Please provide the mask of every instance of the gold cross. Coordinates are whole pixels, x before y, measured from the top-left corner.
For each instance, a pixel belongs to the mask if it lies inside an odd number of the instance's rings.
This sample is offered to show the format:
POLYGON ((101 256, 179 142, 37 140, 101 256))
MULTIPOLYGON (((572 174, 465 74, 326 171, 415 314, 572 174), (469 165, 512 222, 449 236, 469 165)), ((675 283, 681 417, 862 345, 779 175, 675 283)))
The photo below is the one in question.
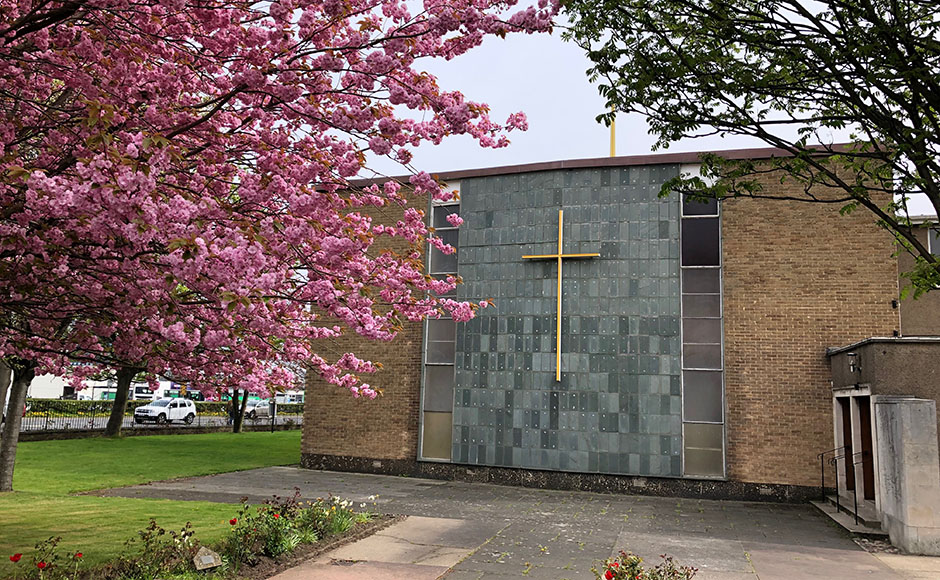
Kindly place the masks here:
POLYGON ((556 332, 556 381, 561 381, 561 332, 562 310, 562 260, 565 258, 586 258, 599 257, 600 253, 589 253, 567 254, 563 254, 563 210, 559 210, 558 217, 558 248, 556 254, 538 255, 523 255, 522 259, 557 259, 557 309, 556 332))

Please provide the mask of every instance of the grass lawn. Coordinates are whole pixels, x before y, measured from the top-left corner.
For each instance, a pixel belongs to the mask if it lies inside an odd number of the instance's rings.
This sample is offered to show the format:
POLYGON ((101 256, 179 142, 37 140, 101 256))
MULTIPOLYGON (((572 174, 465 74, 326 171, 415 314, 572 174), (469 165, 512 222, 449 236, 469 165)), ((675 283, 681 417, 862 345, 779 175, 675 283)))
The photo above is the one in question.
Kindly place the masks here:
POLYGON ((211 542, 221 537, 229 527, 228 521, 237 511, 237 506, 202 502, 114 498, 68 495, 76 492, 137 484, 151 481, 296 463, 299 458, 300 431, 282 431, 274 433, 257 432, 237 434, 226 433, 162 436, 145 436, 116 439, 97 438, 59 441, 23 442, 19 444, 14 475, 14 492, 0 495, 0 578, 12 575, 14 568, 8 557, 19 551, 25 555, 18 568, 24 571, 35 544, 52 536, 63 536, 58 552, 61 558, 76 550, 82 551, 87 565, 112 560, 125 549, 125 542, 146 526, 151 517, 165 529, 180 529, 187 521, 191 521, 201 542, 211 542))

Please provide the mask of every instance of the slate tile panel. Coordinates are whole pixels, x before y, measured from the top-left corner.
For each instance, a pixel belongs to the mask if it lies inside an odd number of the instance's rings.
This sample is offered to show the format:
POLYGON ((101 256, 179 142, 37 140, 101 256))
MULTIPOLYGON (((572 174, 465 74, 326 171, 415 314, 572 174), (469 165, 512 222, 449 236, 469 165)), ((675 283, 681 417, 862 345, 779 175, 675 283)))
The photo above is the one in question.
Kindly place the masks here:
POLYGON ((661 183, 677 174, 677 165, 556 171, 468 179, 462 182, 459 271, 465 282, 457 291, 462 299, 493 298, 497 303, 458 330, 453 460, 462 463, 585 472, 680 476, 681 406, 679 383, 679 327, 678 200, 658 197, 661 183), (553 254, 557 249, 558 209, 564 209, 564 253, 600 252, 600 258, 565 261, 563 266, 562 381, 555 382, 556 261, 521 260, 522 254, 553 254))

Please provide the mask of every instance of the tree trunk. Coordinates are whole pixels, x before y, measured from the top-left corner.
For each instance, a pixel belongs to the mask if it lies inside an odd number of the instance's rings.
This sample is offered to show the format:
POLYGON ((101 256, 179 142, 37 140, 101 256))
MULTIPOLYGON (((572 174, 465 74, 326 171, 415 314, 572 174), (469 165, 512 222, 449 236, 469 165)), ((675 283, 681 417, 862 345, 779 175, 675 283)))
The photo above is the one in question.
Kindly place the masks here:
POLYGON ((12 374, 10 367, 5 364, 1 359, 0 362, 0 417, 7 411, 5 405, 7 400, 7 396, 9 391, 10 381, 12 374))
POLYGON ((142 369, 135 367, 124 366, 117 370, 117 386, 112 408, 105 431, 105 436, 116 437, 120 436, 129 396, 129 390, 133 379, 142 369))
POLYGON ((22 415, 28 389, 35 374, 36 363, 32 361, 19 359, 12 364, 13 376, 10 399, 6 419, 3 424, 2 435, 0 439, 0 492, 12 491, 13 476, 17 445, 22 419, 22 415))
POLYGON ((247 404, 248 393, 246 389, 241 396, 241 400, 239 400, 239 393, 238 389, 233 389, 233 407, 235 410, 235 415, 233 425, 233 433, 241 433, 242 431, 243 421, 247 404))

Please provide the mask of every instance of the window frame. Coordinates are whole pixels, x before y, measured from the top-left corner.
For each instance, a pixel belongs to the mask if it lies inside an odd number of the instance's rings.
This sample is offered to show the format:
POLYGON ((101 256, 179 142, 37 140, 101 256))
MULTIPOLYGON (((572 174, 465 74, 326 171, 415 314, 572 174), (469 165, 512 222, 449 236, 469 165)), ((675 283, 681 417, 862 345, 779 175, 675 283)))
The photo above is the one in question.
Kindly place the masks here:
MULTIPOLYGON (((430 325, 434 319, 426 319, 422 325, 422 360, 420 376, 420 397, 419 402, 420 410, 417 457, 418 461, 441 463, 453 463, 453 454, 448 458, 425 456, 425 432, 426 414, 443 415, 447 412, 427 410, 426 401, 428 387, 427 382, 427 367, 434 367, 438 368, 451 367, 454 377, 451 395, 451 426, 453 430, 454 412, 454 403, 456 395, 456 384, 457 330, 455 326, 453 340, 455 356, 451 362, 430 362, 428 356, 432 341, 430 339, 430 325)), ((456 207, 459 214, 460 202, 457 198, 443 202, 433 201, 428 205, 427 225, 434 228, 433 236, 441 232, 459 232, 458 227, 448 225, 444 227, 434 227, 437 208, 456 207)), ((454 271, 436 271, 432 268, 433 252, 440 252, 427 241, 427 249, 426 272, 431 276, 437 278, 457 275, 458 263, 456 257, 459 252, 459 243, 454 245, 455 253, 450 255, 440 254, 448 257, 454 256, 454 271)), ((450 444, 452 448, 453 438, 451 434, 450 444)), ((449 342, 437 340, 436 343, 449 342)), ((453 296, 449 293, 443 296, 453 296)))

